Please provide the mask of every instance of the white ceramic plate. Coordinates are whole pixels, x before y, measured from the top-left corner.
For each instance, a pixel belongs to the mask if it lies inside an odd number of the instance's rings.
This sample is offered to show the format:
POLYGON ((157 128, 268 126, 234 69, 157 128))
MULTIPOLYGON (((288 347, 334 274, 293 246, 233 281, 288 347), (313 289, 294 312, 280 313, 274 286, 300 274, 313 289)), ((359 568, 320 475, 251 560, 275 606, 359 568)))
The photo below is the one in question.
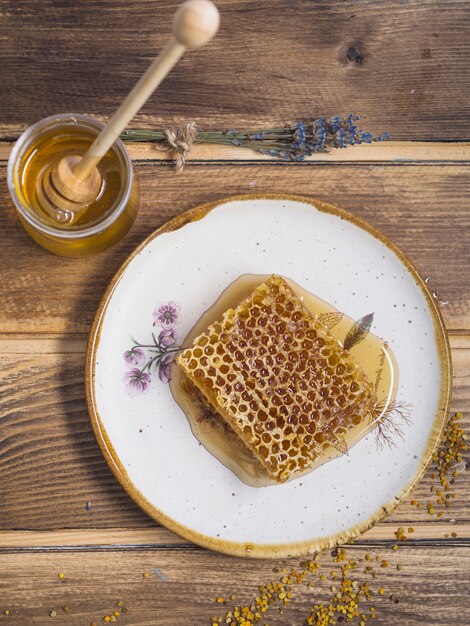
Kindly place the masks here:
POLYGON ((243 196, 200 207, 180 216, 149 237, 125 262, 105 294, 92 329, 87 360, 87 390, 91 420, 104 455, 121 484, 148 514, 182 536, 201 545, 232 554, 265 557, 306 554, 354 537, 388 514, 420 478, 440 437, 449 401, 451 369, 448 344, 440 314, 422 279, 401 252, 371 227, 347 213, 322 202, 299 197, 243 196), (388 340, 399 364, 399 386, 396 400, 412 404, 412 424, 404 426, 404 439, 397 439, 395 448, 378 450, 372 432, 345 454, 303 477, 281 485, 262 488, 248 487, 209 453, 193 436, 187 418, 173 399, 165 377, 165 364, 148 378, 138 373, 149 356, 145 348, 131 356, 132 338, 146 345, 165 328, 164 341, 170 350, 176 336, 181 341, 201 315, 233 280, 244 273, 285 275, 356 320, 372 310, 375 314, 372 332, 388 340), (171 309, 159 309, 162 303, 171 303, 171 309))

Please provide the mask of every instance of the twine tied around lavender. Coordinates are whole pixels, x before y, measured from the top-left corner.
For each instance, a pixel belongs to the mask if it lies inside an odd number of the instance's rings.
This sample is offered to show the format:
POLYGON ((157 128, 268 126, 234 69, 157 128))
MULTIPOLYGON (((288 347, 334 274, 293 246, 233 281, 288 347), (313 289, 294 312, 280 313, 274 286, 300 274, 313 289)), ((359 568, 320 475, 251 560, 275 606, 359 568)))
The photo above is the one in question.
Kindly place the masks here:
POLYGON ((375 137, 370 133, 359 129, 356 123, 362 117, 352 113, 342 116, 336 115, 328 119, 324 117, 309 121, 300 121, 275 128, 248 130, 229 129, 221 131, 199 131, 194 120, 180 127, 166 129, 162 131, 149 129, 136 130, 128 129, 122 133, 121 138, 126 141, 143 142, 156 142, 157 149, 169 152, 176 151, 179 155, 175 163, 178 172, 183 168, 194 143, 203 143, 247 148, 267 156, 287 161, 300 162, 316 153, 324 153, 336 148, 343 148, 364 143, 380 142, 389 139, 389 133, 385 132, 375 137))
POLYGON ((186 162, 186 159, 191 149, 197 134, 197 127, 196 122, 192 121, 180 127, 168 128, 163 130, 165 137, 163 144, 156 146, 158 150, 174 152, 180 153, 178 157, 175 161, 175 167, 176 171, 182 170, 186 162))

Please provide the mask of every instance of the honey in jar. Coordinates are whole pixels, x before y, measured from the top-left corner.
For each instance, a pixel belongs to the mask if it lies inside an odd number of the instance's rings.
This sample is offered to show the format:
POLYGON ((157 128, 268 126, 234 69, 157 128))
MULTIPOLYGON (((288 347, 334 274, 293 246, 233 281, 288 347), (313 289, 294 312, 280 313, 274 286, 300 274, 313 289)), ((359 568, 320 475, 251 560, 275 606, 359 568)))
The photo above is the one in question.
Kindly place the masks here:
POLYGON ((10 156, 8 167, 8 185, 20 219, 26 231, 41 246, 58 255, 77 257, 102 251, 120 240, 127 232, 135 220, 139 202, 138 188, 128 153, 122 141, 117 140, 98 165, 101 183, 97 197, 81 213, 75 213, 66 206, 58 206, 56 211, 46 211, 38 196, 38 189, 45 172, 59 162, 62 158, 70 155, 83 156, 104 126, 98 121, 81 115, 63 114, 43 119, 25 131, 16 144, 10 156))

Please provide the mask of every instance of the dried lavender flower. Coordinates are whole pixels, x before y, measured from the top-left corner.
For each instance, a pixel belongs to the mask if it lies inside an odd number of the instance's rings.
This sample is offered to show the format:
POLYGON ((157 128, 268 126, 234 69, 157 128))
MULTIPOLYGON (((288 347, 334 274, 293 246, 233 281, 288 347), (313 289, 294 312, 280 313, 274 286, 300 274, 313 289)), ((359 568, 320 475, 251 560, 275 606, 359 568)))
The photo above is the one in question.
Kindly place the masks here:
MULTIPOLYGON (((352 113, 342 116, 336 115, 328 119, 323 117, 309 121, 298 121, 292 124, 288 124, 283 127, 257 130, 238 130, 233 128, 222 131, 208 131, 196 130, 194 124, 194 141, 198 143, 209 143, 219 145, 235 146, 248 148, 261 154, 288 161, 300 162, 316 153, 324 153, 333 148, 345 148, 349 146, 382 141, 390 138, 389 132, 385 132, 375 137, 370 133, 358 128, 357 123, 362 117, 352 113)), ((168 131, 138 130, 127 129, 121 136, 123 140, 165 142, 168 131)))

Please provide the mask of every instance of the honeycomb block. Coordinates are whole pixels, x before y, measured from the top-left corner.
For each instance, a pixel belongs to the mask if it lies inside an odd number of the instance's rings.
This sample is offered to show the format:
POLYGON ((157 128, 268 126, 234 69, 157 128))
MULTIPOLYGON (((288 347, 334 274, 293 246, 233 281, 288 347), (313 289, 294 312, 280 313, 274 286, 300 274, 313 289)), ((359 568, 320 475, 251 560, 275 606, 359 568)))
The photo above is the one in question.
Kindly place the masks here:
POLYGON ((236 308, 227 310, 220 321, 214 323, 178 356, 178 364, 210 405, 259 461, 270 477, 282 483, 296 473, 307 470, 330 445, 342 451, 347 451, 345 436, 350 429, 360 424, 375 405, 376 399, 372 385, 353 358, 302 303, 283 278, 273 275, 236 308))

